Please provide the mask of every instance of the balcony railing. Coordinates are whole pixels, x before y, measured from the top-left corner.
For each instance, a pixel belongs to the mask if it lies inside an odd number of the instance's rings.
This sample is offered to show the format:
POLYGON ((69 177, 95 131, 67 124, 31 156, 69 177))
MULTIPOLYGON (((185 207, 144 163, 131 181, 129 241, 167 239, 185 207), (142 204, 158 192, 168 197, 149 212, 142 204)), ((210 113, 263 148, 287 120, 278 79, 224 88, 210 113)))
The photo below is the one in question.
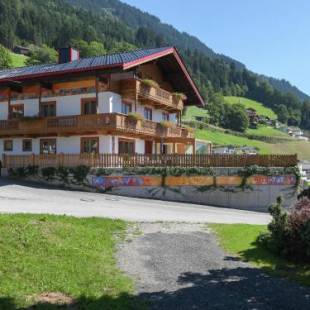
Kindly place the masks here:
POLYGON ((90 133, 94 131, 114 131, 117 133, 143 135, 147 136, 173 138, 173 137, 184 138, 193 138, 193 135, 185 128, 176 126, 172 128, 163 128, 160 123, 144 120, 133 121, 126 115, 115 113, 109 113, 105 114, 83 115, 40 118, 26 118, 17 120, 4 120, 0 121, 0 137, 26 136, 63 135, 90 133))
POLYGON ((128 99, 133 100, 139 99, 141 102, 146 101, 146 103, 149 103, 171 111, 172 112, 177 112, 182 110, 184 105, 182 98, 161 88, 151 86, 146 84, 142 81, 137 79, 129 79, 121 82, 121 93, 124 99, 128 99))

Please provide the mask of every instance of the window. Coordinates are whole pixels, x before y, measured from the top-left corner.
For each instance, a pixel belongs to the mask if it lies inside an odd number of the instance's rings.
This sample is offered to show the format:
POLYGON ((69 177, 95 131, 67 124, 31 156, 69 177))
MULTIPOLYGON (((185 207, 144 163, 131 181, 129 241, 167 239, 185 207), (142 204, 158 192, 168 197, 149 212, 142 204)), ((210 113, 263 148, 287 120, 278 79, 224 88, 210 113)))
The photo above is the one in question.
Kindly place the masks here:
POLYGON ((91 138, 81 138, 81 153, 96 154, 100 153, 99 152, 99 139, 98 137, 95 137, 91 138))
POLYGON ((10 118, 13 119, 18 119, 23 117, 24 115, 24 106, 23 104, 20 104, 16 105, 11 105, 10 108, 10 118))
POLYGON ((122 113, 124 114, 128 114, 132 112, 132 105, 129 103, 122 102, 122 113))
POLYGON ((162 120, 165 121, 169 121, 170 117, 169 113, 165 112, 163 112, 162 115, 162 120))
POLYGON ((32 140, 30 139, 26 139, 24 140, 23 141, 23 152, 31 152, 32 150, 32 140))
POLYGON ((119 154, 134 154, 135 152, 135 144, 133 140, 127 140, 119 139, 119 154))
POLYGON ((82 99, 81 106, 81 114, 84 115, 97 114, 97 102, 96 98, 89 98, 85 99, 82 99))
POLYGON ((13 151, 13 140, 4 140, 4 151, 13 151))
POLYGON ((56 115, 56 102, 42 102, 40 105, 40 116, 45 117, 55 117, 56 115))
POLYGON ((147 120, 152 120, 152 109, 150 108, 144 108, 144 118, 147 120))
POLYGON ((43 154, 56 154, 56 139, 41 139, 40 142, 40 153, 43 154))

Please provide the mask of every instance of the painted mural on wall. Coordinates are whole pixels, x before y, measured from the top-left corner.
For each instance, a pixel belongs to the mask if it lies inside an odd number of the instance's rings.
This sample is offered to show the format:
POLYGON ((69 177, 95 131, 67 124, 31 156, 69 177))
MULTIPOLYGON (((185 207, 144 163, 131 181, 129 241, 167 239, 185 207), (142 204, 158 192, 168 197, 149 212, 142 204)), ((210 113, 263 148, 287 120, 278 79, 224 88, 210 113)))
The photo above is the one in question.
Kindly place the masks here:
POLYGON ((122 187, 135 186, 139 187, 146 186, 161 186, 161 177, 145 176, 92 176, 90 180, 90 184, 94 187, 98 189, 107 190, 105 189, 116 187, 122 187))
POLYGON ((251 184, 254 185, 288 185, 286 186, 292 185, 292 186, 296 184, 296 177, 293 175, 272 176, 266 176, 256 175, 251 178, 251 184))
MULTIPOLYGON (((162 186, 162 176, 90 176, 90 185, 98 189, 104 189, 119 187, 148 187, 146 186, 158 187, 162 186)), ((171 187, 176 186, 209 186, 214 184, 214 178, 211 176, 166 176, 164 184, 171 187)), ((252 185, 267 185, 290 186, 294 186, 296 183, 296 178, 294 175, 274 176, 265 176, 257 175, 249 178, 248 183, 252 185)), ((239 186, 243 179, 239 176, 218 176, 215 183, 219 186, 239 186)))

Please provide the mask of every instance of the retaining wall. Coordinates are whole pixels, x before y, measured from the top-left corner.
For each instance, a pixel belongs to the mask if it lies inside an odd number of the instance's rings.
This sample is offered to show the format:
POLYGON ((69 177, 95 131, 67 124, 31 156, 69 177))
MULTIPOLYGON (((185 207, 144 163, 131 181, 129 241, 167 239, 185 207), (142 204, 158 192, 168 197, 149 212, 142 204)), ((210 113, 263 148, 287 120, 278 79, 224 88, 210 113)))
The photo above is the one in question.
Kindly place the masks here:
POLYGON ((250 177, 247 181, 247 183, 242 185, 242 177, 234 175, 223 175, 214 177, 206 176, 183 176, 179 177, 167 176, 164 181, 161 176, 99 176, 89 175, 88 178, 89 185, 99 190, 113 194, 134 197, 158 199, 173 201, 187 202, 208 205, 230 208, 234 208, 252 211, 256 211, 267 212, 270 204, 274 203, 278 195, 284 198, 284 207, 289 208, 296 200, 297 195, 296 182, 296 178, 294 175, 272 176, 263 176, 259 175, 250 177))

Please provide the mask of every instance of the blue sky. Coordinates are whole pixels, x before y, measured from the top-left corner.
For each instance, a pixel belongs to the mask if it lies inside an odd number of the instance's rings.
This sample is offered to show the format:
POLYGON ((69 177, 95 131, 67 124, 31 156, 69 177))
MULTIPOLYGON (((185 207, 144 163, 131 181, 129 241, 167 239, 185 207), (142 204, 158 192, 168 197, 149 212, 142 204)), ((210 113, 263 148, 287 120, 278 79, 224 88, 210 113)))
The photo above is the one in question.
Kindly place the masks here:
POLYGON ((305 92, 310 95, 310 0, 200 0, 184 1, 180 0, 123 0, 123 2, 133 5, 158 17, 164 22, 172 25, 180 31, 185 31, 197 37, 215 51, 232 57, 242 62, 250 69, 256 72, 288 80, 305 92))

